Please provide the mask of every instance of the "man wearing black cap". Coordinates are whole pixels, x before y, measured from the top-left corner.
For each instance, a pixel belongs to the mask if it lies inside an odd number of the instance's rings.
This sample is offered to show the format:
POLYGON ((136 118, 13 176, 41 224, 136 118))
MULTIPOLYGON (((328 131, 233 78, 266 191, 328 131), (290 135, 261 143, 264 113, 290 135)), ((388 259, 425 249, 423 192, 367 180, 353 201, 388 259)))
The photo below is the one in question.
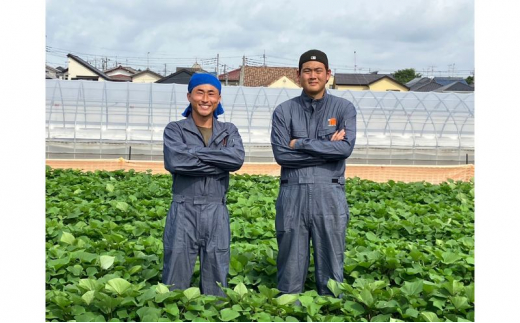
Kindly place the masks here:
POLYGON ((343 271, 346 229, 349 219, 349 212, 345 194, 345 161, 351 154, 356 140, 356 110, 351 102, 327 93, 325 86, 331 75, 326 54, 318 50, 309 50, 300 56, 298 78, 303 90, 300 96, 280 104, 273 113, 271 138, 272 149, 277 163, 281 165, 281 177, 279 194, 276 204, 276 218, 275 223, 279 251, 277 261, 278 275, 278 289, 283 293, 291 294, 303 292, 306 277, 310 259, 310 241, 312 240, 317 288, 320 295, 333 295, 327 286, 329 278, 343 282, 343 271))
POLYGON ((226 296, 216 282, 227 288, 227 277, 230 259, 230 231, 229 216, 226 204, 226 195, 229 184, 229 172, 238 170, 243 164, 245 154, 241 138, 237 128, 232 123, 217 121, 218 115, 224 113, 220 100, 221 84, 215 76, 198 72, 190 78, 187 97, 190 104, 182 114, 186 119, 169 123, 164 130, 164 167, 172 174, 173 180, 172 190, 173 200, 166 221, 163 238, 164 260, 162 282, 167 285, 172 285, 171 289, 185 289, 189 287, 196 260, 200 256, 200 289, 203 294, 226 296))

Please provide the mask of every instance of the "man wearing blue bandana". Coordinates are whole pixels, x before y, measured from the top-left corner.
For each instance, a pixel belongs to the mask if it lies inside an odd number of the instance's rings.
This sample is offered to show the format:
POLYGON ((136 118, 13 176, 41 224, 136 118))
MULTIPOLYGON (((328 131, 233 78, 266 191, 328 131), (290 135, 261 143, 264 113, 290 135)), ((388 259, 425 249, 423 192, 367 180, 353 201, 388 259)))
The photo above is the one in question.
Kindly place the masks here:
POLYGON ((164 167, 172 174, 173 180, 172 190, 173 200, 166 221, 163 238, 164 252, 164 260, 162 282, 167 285, 171 285, 171 289, 185 289, 190 287, 190 283, 197 257, 200 257, 200 289, 203 294, 226 296, 216 282, 226 287, 230 258, 230 233, 229 216, 226 204, 226 195, 229 184, 229 172, 239 170, 243 163, 245 154, 241 138, 237 128, 231 123, 217 121, 218 115, 224 113, 221 103, 221 84, 215 76, 208 74, 197 73, 192 76, 188 85, 187 97, 190 104, 182 114, 186 119, 169 123, 164 130, 164 167))

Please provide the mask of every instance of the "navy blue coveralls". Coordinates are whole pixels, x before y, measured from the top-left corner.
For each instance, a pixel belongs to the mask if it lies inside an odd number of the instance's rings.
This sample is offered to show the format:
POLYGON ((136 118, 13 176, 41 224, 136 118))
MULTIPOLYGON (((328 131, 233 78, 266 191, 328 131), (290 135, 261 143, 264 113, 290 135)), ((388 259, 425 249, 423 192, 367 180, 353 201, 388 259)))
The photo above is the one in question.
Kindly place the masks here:
POLYGON ((226 195, 229 184, 229 172, 238 170, 243 164, 245 154, 241 138, 237 128, 232 123, 220 122, 213 118, 212 135, 206 148, 202 136, 190 114, 187 118, 167 125, 164 132, 164 167, 172 174, 173 180, 172 190, 173 200, 166 221, 163 238, 164 250, 164 262, 162 280, 164 284, 173 285, 172 289, 185 289, 190 287, 190 283, 197 257, 200 256, 200 288, 202 293, 220 296, 226 296, 215 282, 219 282, 226 288, 230 257, 230 235, 229 214, 226 205, 226 195))
POLYGON ((327 287, 328 278, 343 282, 343 272, 346 228, 349 220, 349 212, 345 194, 345 161, 351 154, 355 145, 356 131, 356 109, 350 101, 325 93, 321 99, 315 100, 302 91, 301 95, 279 105, 274 111, 272 121, 271 143, 275 159, 281 166, 281 178, 279 194, 276 204, 276 218, 275 223, 279 251, 277 259, 278 277, 278 289, 283 293, 291 294, 303 292, 310 259, 310 239, 314 249, 315 275, 318 293, 322 295, 333 295, 327 287), (333 133, 344 128, 346 133, 343 141, 330 141, 333 133), (288 146, 292 139, 297 139, 293 150, 288 146))

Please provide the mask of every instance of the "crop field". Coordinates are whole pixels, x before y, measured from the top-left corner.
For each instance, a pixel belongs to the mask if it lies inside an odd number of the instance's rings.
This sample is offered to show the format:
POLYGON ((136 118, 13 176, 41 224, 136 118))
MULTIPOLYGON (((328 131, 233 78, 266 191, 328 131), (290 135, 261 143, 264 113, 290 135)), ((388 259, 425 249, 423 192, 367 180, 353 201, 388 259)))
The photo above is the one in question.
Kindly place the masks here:
POLYGON ((346 194, 350 208, 350 220, 347 233, 343 282, 329 281, 329 287, 336 297, 320 296, 315 292, 314 267, 312 257, 304 294, 281 295, 276 288, 276 264, 277 248, 274 224, 278 177, 251 175, 231 175, 228 199, 232 236, 229 287, 224 289, 228 298, 200 295, 198 262, 190 289, 171 291, 161 283, 162 257, 162 237, 165 220, 171 201, 171 176, 129 171, 106 171, 84 172, 46 167, 46 321, 55 321, 297 321, 474 321, 474 183, 449 181, 441 184, 389 182, 381 184, 356 178, 346 181, 346 194))

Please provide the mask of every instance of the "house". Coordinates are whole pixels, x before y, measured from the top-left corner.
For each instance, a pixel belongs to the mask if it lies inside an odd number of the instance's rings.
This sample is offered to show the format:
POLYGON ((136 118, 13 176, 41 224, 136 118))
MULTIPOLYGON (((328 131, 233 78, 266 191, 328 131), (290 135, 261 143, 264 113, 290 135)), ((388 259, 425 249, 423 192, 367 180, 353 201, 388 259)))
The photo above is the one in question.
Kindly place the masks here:
POLYGON ((60 66, 58 66, 57 68, 56 66, 57 73, 57 77, 60 79, 68 79, 68 68, 64 68, 60 66))
POLYGON ((127 67, 120 65, 109 69, 104 70, 103 72, 110 77, 116 75, 120 75, 131 76, 137 73, 138 72, 134 69, 130 67, 127 67))
POLYGON ((82 80, 105 81, 111 81, 110 77, 98 69, 94 67, 84 60, 77 56, 72 54, 68 54, 68 80, 82 80))
POLYGON ((132 80, 132 76, 138 72, 134 69, 130 67, 125 67, 121 65, 115 67, 110 69, 104 70, 104 73, 108 76, 109 76, 112 81, 122 81, 131 82, 132 80))
POLYGON ((333 88, 339 90, 354 90, 361 91, 359 90, 382 91, 401 91, 405 92, 409 91, 409 87, 400 83, 389 74, 379 74, 375 73, 364 74, 340 73, 335 74, 333 85, 333 88))
POLYGON ((283 88, 300 88, 300 87, 297 75, 298 68, 288 67, 249 66, 245 66, 217 76, 223 85, 238 86, 240 85, 248 87, 260 87, 283 88))
POLYGON ((219 81, 224 85, 229 86, 238 86, 240 82, 240 78, 241 68, 239 68, 222 74, 218 76, 219 81))
POLYGON ((461 77, 435 77, 434 76, 433 81, 443 86, 450 84, 454 82, 459 82, 463 84, 468 85, 465 79, 461 77))
POLYGON ((442 85, 436 82, 435 82, 433 78, 425 77, 418 77, 406 83, 406 86, 410 88, 410 91, 421 92, 430 92, 436 90, 441 87, 442 87, 442 85))
POLYGON ((46 65, 46 69, 45 73, 46 75, 46 79, 54 79, 58 78, 58 75, 56 75, 60 72, 58 70, 48 65, 46 65))
POLYGON ((244 66, 243 79, 243 86, 252 87, 275 87, 279 88, 283 87, 290 88, 300 88, 297 76, 298 68, 286 67, 278 67, 256 66, 244 66))
POLYGON ((465 82, 463 83, 459 81, 455 81, 446 85, 442 86, 434 91, 434 92, 453 93, 465 93, 474 92, 474 87, 473 87, 469 85, 465 82))
POLYGON ((147 69, 143 71, 139 71, 131 76, 132 80, 132 82, 139 83, 153 83, 161 79, 162 77, 161 75, 152 71, 148 69, 147 69))
POLYGON ((192 75, 196 73, 196 72, 189 69, 181 69, 167 76, 163 77, 155 82, 156 83, 169 83, 184 84, 188 84, 190 79, 192 75))
POLYGON ((410 91, 421 92, 439 92, 448 93, 446 92, 466 93, 473 92, 475 87, 468 85, 465 79, 461 77, 435 77, 431 78, 427 77, 420 77, 412 80, 405 84, 410 88, 410 91))
MULTIPOLYGON (((250 66, 246 66, 219 75, 218 77, 223 85, 234 86, 242 85, 248 87, 258 87, 281 88, 301 88, 297 74, 299 68, 287 67, 250 66)), ((327 85, 329 89, 333 80, 332 76, 327 85)))

